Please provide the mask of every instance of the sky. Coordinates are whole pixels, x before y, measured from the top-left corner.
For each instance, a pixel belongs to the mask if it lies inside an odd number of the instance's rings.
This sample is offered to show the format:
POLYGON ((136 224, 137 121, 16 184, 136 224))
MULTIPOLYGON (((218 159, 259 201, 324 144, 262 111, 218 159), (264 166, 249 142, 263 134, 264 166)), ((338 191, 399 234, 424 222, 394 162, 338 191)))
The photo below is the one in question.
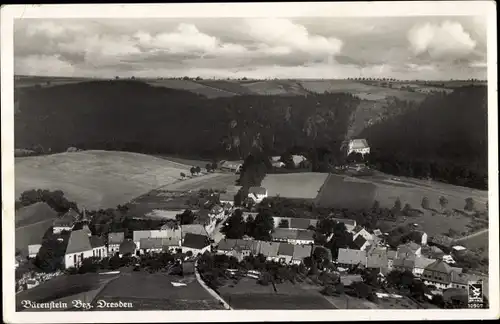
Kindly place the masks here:
POLYGON ((14 25, 14 74, 25 75, 97 77, 180 77, 184 76, 210 78, 328 78, 377 77, 436 80, 451 79, 486 79, 486 18, 477 16, 422 16, 418 17, 341 17, 259 18, 244 18, 88 19, 17 19, 14 25))

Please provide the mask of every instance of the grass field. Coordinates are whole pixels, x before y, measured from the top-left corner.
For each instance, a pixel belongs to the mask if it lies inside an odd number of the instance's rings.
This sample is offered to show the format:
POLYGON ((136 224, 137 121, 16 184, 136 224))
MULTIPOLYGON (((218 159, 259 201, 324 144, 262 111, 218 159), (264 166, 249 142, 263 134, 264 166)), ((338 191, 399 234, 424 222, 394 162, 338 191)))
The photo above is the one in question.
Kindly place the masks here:
POLYGON ((136 272, 124 273, 117 279, 109 283, 99 294, 96 298, 108 301, 114 301, 131 302, 136 310, 192 310, 215 309, 223 309, 222 305, 209 294, 196 280, 194 276, 179 277, 171 276, 160 273, 151 274, 142 272, 136 272), (187 286, 174 287, 171 282, 178 282, 185 283, 187 286))
POLYGON ((358 180, 358 179, 336 175, 330 175, 324 185, 316 199, 319 206, 333 208, 346 208, 359 209, 370 208, 373 204, 375 198, 377 187, 373 184, 358 180))
POLYGON ((236 284, 231 287, 227 285, 218 289, 221 296, 229 305, 235 309, 240 310, 244 309, 248 310, 269 309, 267 310, 292 309, 299 309, 303 310, 312 309, 334 309, 333 305, 324 298, 316 291, 308 291, 300 288, 299 285, 294 285, 289 282, 280 284, 276 284, 277 293, 273 290, 272 285, 264 286, 257 284, 256 280, 247 278, 243 278, 236 284))
POLYGON ((34 189, 62 190, 67 198, 76 202, 80 206, 92 209, 115 207, 153 189, 179 180, 181 171, 187 173, 189 166, 142 154, 124 152, 104 151, 84 151, 72 153, 65 153, 43 156, 15 158, 16 178, 16 185, 15 190, 17 198, 23 191, 34 189))
POLYGON ((262 183, 262 187, 266 188, 270 197, 279 195, 280 197, 287 198, 312 199, 316 198, 317 195, 328 176, 326 173, 316 173, 306 172, 304 173, 274 174, 268 174, 264 179, 262 183))
POLYGON ((247 88, 252 94, 265 95, 306 95, 308 92, 303 88, 301 84, 295 81, 279 80, 275 80, 271 81, 258 81, 250 83, 245 83, 241 85, 247 88))
POLYGON ((192 190, 194 191, 204 189, 218 189, 220 190, 225 189, 229 186, 234 186, 237 179, 238 179, 238 175, 230 173, 219 173, 210 173, 202 176, 198 176, 177 182, 166 185, 161 187, 161 190, 168 191, 187 191, 192 190))
POLYGON ((167 80, 144 80, 149 84, 153 86, 157 86, 162 87, 173 89, 186 90, 204 96, 208 98, 227 97, 233 96, 237 94, 225 90, 210 86, 204 85, 204 84, 188 80, 179 80, 169 79, 167 80))
POLYGON ((23 256, 28 254, 27 247, 31 244, 40 244, 44 235, 48 229, 52 226, 54 219, 52 218, 35 223, 21 227, 17 227, 15 230, 15 248, 20 250, 23 256))
POLYGON ((32 76, 17 76, 14 82, 14 88, 20 88, 33 87, 39 85, 42 87, 53 86, 65 84, 76 83, 90 80, 92 79, 83 78, 61 77, 54 77, 32 76))

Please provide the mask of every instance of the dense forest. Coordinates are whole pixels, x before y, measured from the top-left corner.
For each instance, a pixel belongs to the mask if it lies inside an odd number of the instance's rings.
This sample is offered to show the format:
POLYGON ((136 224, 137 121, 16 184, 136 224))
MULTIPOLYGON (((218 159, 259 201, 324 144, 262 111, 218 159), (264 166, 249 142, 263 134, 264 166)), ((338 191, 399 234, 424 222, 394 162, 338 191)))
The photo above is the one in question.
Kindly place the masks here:
POLYGON ((361 136, 367 139, 371 147, 370 162, 378 169, 384 172, 397 175, 424 178, 428 177, 453 184, 483 189, 487 189, 488 161, 488 140, 487 88, 483 86, 469 86, 456 89, 453 93, 447 95, 437 94, 430 96, 417 107, 399 115, 367 128, 362 132, 361 136))
POLYGON ((69 148, 119 150, 153 154, 180 154, 210 158, 243 158, 256 147, 267 152, 279 154, 293 146, 309 147, 313 146, 339 146, 346 133, 350 117, 360 100, 349 94, 320 94, 300 97, 247 95, 224 98, 208 99, 190 92, 151 86, 140 81, 120 80, 116 81, 95 81, 26 90, 22 92, 16 100, 19 104, 15 119, 15 134, 16 148, 32 149, 41 147, 45 152, 61 152, 69 148))

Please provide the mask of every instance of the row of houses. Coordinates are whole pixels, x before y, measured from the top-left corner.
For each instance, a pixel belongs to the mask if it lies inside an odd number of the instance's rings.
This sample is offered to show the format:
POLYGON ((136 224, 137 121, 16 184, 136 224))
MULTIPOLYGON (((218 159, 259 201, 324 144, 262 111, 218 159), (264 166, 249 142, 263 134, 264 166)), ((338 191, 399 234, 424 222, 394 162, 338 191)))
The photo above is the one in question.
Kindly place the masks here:
POLYGON ((220 241, 216 249, 216 253, 235 257, 240 261, 246 257, 251 255, 255 256, 261 254, 269 261, 273 261, 288 264, 299 264, 303 262, 304 258, 311 256, 313 249, 313 245, 298 245, 282 242, 272 242, 253 240, 223 239, 225 240, 220 241))

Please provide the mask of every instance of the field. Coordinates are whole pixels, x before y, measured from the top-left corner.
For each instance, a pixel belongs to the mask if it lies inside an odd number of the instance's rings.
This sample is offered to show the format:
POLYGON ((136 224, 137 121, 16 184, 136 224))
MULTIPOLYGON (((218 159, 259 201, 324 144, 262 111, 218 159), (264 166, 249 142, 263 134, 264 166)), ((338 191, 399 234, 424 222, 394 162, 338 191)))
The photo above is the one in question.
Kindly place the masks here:
POLYGON ((245 83, 241 85, 248 89, 251 93, 261 95, 305 95, 309 92, 303 88, 301 84, 295 81, 277 80, 273 81, 258 81, 250 83, 245 83))
POLYGON ((377 188, 375 185, 355 178, 336 175, 330 175, 326 181, 316 200, 319 206, 333 208, 344 208, 361 209, 370 208, 373 204, 377 188))
POLYGON ((216 189, 221 190, 225 189, 229 186, 234 186, 237 179, 238 179, 238 175, 230 173, 219 173, 215 172, 217 173, 212 173, 201 176, 195 176, 195 177, 162 186, 160 189, 164 191, 188 191, 190 190, 195 191, 203 189, 216 189))
POLYGON ((187 159, 185 158, 170 156, 162 156, 158 155, 156 157, 171 161, 172 162, 179 163, 190 167, 194 166, 195 167, 197 166, 203 169, 204 169, 207 163, 212 163, 212 161, 204 160, 187 159))
POLYGON ((225 286, 218 289, 221 296, 231 307, 237 310, 248 309, 246 310, 268 309, 268 310, 289 309, 313 310, 314 309, 334 309, 335 307, 316 291, 313 292, 302 289, 298 285, 294 285, 288 282, 280 284, 276 284, 277 293, 273 290, 272 285, 264 286, 257 284, 256 280, 247 278, 243 278, 236 284, 232 286, 225 286))
POLYGON ((54 218, 53 220, 52 218, 32 224, 21 227, 17 227, 15 230, 15 248, 20 250, 23 256, 28 254, 27 248, 29 244, 40 244, 44 235, 48 229, 52 226, 54 218))
POLYGON ((328 176, 326 173, 316 173, 307 172, 303 173, 275 174, 268 174, 264 179, 262 183, 262 187, 266 188, 270 197, 279 195, 280 197, 287 198, 314 199, 317 195, 328 176))
POLYGON ((17 198, 23 191, 34 189, 62 190, 69 199, 74 201, 80 206, 90 209, 115 207, 153 189, 179 180, 181 171, 186 173, 189 167, 181 164, 142 154, 124 152, 104 151, 85 151, 72 153, 63 153, 44 156, 15 158, 16 178, 15 194, 17 198))
POLYGON ((215 87, 209 86, 196 82, 188 80, 181 80, 169 79, 167 80, 144 80, 149 84, 153 86, 157 86, 162 87, 173 89, 186 90, 204 96, 208 98, 227 97, 233 96, 238 94, 221 89, 215 87))
POLYGON ((134 310, 194 310, 223 309, 223 306, 208 293, 196 280, 194 276, 176 277, 158 273, 150 274, 146 272, 131 272, 124 273, 117 279, 109 283, 99 294, 96 298, 97 300, 131 302, 134 310), (187 286, 174 287, 171 282, 176 282, 185 283, 187 286))
POLYGON ((53 77, 31 76, 17 76, 14 82, 14 88, 17 89, 29 87, 33 87, 39 85, 42 87, 52 86, 65 84, 82 82, 92 80, 84 78, 60 77, 53 77))
POLYGON ((244 85, 237 81, 215 80, 202 80, 200 81, 195 81, 199 84, 201 84, 211 88, 214 88, 227 91, 227 92, 240 95, 244 95, 253 94, 253 92, 244 85))

